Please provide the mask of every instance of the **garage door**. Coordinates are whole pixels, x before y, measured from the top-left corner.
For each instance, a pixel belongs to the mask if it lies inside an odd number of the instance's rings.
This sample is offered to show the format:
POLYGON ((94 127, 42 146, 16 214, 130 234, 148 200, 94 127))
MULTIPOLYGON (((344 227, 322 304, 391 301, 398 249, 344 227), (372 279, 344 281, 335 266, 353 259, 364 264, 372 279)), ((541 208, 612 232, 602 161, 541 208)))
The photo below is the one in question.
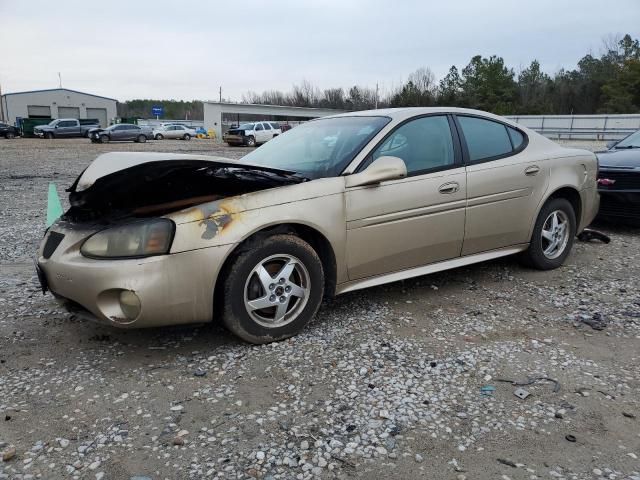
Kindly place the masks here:
POLYGON ((29 118, 52 118, 51 114, 51 110, 49 106, 43 106, 27 105, 28 115, 29 118))
POLYGON ((87 119, 98 119, 100 124, 103 128, 108 126, 107 121, 107 110, 103 108, 86 108, 87 115, 87 119))
POLYGON ((60 107, 59 105, 58 110, 58 118, 72 118, 79 119, 80 117, 80 111, 79 107, 60 107))

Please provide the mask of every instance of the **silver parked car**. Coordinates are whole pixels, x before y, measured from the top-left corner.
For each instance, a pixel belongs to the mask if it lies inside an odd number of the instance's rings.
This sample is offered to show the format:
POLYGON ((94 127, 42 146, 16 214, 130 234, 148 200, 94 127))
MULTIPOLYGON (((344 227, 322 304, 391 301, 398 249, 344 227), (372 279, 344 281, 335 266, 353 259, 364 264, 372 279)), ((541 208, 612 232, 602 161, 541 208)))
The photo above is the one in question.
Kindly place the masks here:
POLYGON ((47 232, 38 251, 38 267, 41 284, 72 309, 84 316, 117 327, 145 327, 221 320, 233 333, 250 342, 263 343, 286 338, 299 332, 314 315, 324 297, 515 254, 530 266, 544 270, 560 267, 569 254, 576 234, 591 222, 598 209, 596 156, 588 151, 565 148, 509 120, 480 111, 450 108, 406 108, 349 113, 310 121, 274 139, 237 161, 214 157, 152 153, 108 153, 97 158, 70 188, 70 209, 47 232))
POLYGON ((169 139, 178 139, 189 140, 192 138, 196 137, 196 131, 190 128, 183 125, 166 125, 161 127, 160 127, 153 130, 153 135, 156 140, 169 139))
POLYGON ((113 125, 107 128, 96 128, 89 131, 89 137, 92 143, 107 143, 111 141, 134 141, 139 143, 143 143, 153 138, 153 133, 150 127, 140 126, 133 124, 123 124, 125 123, 113 125))

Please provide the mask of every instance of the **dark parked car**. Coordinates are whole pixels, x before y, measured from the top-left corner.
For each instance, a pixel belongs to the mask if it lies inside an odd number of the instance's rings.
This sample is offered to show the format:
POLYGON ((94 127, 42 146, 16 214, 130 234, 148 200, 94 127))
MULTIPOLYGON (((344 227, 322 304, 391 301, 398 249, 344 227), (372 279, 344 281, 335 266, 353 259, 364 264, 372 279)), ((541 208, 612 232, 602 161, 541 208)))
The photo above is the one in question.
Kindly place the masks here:
POLYGON ((132 124, 116 124, 104 129, 100 128, 93 129, 88 133, 92 143, 107 143, 110 141, 134 141, 139 143, 143 143, 153 138, 153 130, 149 127, 132 124))
POLYGON ((601 198, 599 217, 611 221, 616 221, 633 225, 640 226, 640 129, 619 142, 608 144, 609 149, 603 152, 597 152, 599 163, 598 188, 601 198))
POLYGON ((4 123, 0 123, 0 137, 6 137, 4 138, 10 139, 15 138, 15 137, 20 135, 20 131, 15 127, 4 123))

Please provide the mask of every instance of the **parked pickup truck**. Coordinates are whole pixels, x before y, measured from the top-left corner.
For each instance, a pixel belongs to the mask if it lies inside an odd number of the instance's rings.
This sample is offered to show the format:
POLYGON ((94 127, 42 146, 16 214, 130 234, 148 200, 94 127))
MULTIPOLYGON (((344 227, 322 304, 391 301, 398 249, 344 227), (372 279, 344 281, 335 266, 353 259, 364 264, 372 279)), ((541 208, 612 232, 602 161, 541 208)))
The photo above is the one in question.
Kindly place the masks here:
POLYGON ((48 124, 34 127, 33 131, 36 136, 49 139, 58 138, 87 137, 91 129, 99 128, 100 126, 98 120, 88 119, 79 120, 77 119, 56 119, 48 124))
POLYGON ((273 122, 257 122, 255 123, 248 123, 229 129, 223 136, 223 141, 232 146, 236 145, 255 146, 255 145, 265 143, 283 132, 277 123, 273 122))

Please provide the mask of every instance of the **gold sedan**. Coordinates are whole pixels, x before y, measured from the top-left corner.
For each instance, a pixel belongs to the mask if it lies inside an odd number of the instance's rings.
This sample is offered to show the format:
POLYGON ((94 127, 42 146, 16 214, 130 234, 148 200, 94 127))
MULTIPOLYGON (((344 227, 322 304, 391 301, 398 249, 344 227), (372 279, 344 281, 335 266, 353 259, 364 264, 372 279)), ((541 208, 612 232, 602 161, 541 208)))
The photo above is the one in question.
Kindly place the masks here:
POLYGON ((142 327, 207 322, 219 318, 228 329, 249 342, 264 343, 287 338, 301 331, 314 315, 324 297, 514 254, 532 267, 545 270, 559 267, 569 254, 576 234, 591 222, 598 209, 596 158, 592 152, 565 148, 509 120, 485 112, 448 108, 404 108, 351 113, 313 120, 281 135, 236 162, 223 158, 155 153, 111 153, 99 156, 80 176, 70 190, 71 207, 46 233, 38 253, 38 270, 43 286, 77 314, 117 327, 142 327))

